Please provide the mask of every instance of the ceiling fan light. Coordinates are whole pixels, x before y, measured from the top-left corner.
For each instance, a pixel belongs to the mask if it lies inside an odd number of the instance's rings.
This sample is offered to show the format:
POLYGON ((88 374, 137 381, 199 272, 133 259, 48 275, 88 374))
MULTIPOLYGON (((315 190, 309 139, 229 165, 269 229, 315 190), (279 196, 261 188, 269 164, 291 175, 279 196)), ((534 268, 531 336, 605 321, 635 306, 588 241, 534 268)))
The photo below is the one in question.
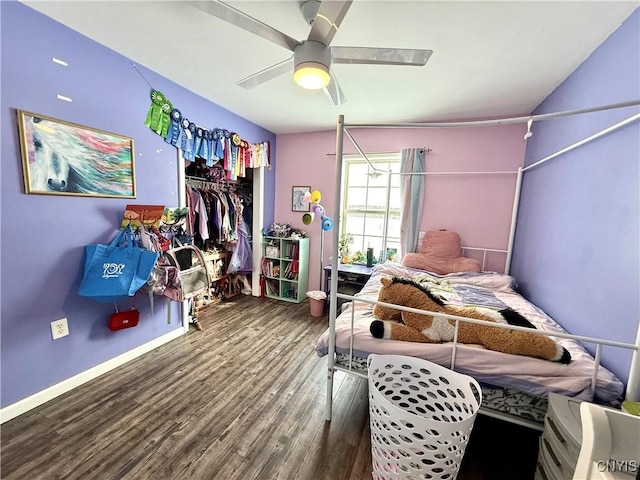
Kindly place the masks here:
POLYGON ((294 80, 296 84, 303 88, 313 90, 321 89, 327 86, 330 80, 330 77, 328 69, 325 65, 315 62, 304 62, 296 65, 294 73, 294 80))

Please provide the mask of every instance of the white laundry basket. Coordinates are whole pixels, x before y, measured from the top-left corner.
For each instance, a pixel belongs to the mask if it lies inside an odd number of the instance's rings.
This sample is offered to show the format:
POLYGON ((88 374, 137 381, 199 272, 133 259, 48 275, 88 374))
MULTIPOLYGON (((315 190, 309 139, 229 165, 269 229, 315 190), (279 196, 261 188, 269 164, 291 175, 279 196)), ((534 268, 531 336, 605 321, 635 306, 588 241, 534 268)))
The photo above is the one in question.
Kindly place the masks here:
POLYGON ((455 479, 457 475, 482 398, 480 386, 475 379, 422 359, 398 355, 383 355, 371 354, 368 358, 369 401, 373 474, 373 479, 455 479))

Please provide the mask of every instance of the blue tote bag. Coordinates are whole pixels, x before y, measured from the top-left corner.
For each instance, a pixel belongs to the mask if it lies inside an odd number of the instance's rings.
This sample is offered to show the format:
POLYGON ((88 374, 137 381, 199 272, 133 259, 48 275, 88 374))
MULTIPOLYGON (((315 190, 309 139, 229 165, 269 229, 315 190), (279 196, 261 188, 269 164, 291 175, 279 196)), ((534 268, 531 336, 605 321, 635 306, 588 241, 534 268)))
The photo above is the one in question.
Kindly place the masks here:
POLYGON ((133 296, 147 281, 156 262, 159 257, 158 253, 135 246, 132 228, 128 226, 120 231, 108 245, 102 244, 85 246, 85 259, 83 279, 77 294, 102 302, 109 303, 124 296, 133 296))

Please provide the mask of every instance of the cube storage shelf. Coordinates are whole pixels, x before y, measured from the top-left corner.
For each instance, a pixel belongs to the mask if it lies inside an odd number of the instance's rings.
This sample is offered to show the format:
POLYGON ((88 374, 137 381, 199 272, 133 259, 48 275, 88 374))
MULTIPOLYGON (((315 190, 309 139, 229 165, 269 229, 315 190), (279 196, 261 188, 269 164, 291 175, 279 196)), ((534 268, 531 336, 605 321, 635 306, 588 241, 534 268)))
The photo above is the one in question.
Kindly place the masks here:
POLYGON ((264 292, 267 297, 295 303, 299 303, 305 300, 308 284, 309 238, 264 237, 263 241, 262 264, 262 273, 264 281, 264 292))

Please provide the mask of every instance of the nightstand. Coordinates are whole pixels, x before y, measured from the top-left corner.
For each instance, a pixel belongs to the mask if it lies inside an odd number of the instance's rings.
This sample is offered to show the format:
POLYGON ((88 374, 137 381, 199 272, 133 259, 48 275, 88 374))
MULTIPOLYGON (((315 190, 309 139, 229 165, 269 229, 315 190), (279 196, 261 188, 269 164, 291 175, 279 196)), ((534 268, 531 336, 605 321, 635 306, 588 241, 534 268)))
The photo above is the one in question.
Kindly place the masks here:
POLYGON ((581 401, 550 392, 548 399, 548 408, 544 423, 544 430, 540 440, 537 466, 534 480, 556 480, 572 479, 580 451, 582 439, 582 431, 580 409, 581 401))
MULTIPOLYGON (((372 268, 365 265, 351 264, 353 265, 340 264, 338 267, 338 292, 349 295, 354 295, 359 292, 371 276, 372 268)), ((331 266, 324 266, 324 290, 327 295, 327 305, 330 297, 331 266)), ((339 314, 341 305, 347 300, 341 299, 337 299, 337 310, 339 314)))

